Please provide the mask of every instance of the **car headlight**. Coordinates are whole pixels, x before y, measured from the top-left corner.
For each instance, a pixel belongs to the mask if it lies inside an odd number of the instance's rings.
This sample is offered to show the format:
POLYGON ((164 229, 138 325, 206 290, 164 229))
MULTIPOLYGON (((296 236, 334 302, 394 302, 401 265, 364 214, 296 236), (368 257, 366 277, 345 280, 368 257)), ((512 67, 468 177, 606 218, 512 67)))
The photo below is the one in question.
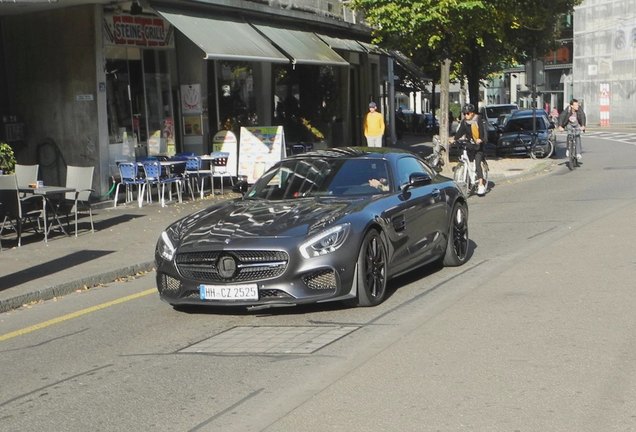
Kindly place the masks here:
POLYGON ((350 224, 346 223, 332 227, 312 237, 308 240, 300 245, 299 249, 302 256, 307 259, 328 254, 335 251, 343 245, 350 229, 350 224))
POLYGON ((170 261, 173 259, 176 249, 167 231, 163 231, 158 242, 157 246, 157 250, 160 256, 165 260, 170 261))

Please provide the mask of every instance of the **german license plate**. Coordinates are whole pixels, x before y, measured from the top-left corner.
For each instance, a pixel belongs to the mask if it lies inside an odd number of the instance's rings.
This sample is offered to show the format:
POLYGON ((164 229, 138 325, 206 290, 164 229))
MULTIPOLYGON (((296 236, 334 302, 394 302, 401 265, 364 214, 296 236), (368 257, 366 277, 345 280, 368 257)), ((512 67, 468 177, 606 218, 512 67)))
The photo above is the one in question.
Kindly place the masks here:
POLYGON ((202 285, 199 286, 200 292, 200 298, 203 300, 258 300, 258 290, 256 284, 230 285, 202 285))

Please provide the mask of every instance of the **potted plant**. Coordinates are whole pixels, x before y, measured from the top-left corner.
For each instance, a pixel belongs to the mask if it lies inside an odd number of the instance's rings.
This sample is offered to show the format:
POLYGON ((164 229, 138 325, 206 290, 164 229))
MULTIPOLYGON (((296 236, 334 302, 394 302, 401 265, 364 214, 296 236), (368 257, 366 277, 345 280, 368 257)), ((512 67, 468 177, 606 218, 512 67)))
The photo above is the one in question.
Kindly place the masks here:
POLYGON ((0 142, 0 174, 13 174, 16 162, 14 152, 12 148, 9 144, 4 142, 0 142))

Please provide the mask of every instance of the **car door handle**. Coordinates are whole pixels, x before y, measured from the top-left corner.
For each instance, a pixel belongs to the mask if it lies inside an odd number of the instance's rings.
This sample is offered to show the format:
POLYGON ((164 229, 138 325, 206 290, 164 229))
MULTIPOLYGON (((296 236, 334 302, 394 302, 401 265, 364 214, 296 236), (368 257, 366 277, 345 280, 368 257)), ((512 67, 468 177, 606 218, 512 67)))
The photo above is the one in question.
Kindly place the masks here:
POLYGON ((432 198, 438 199, 441 195, 441 190, 437 188, 433 190, 431 194, 434 197, 432 198))

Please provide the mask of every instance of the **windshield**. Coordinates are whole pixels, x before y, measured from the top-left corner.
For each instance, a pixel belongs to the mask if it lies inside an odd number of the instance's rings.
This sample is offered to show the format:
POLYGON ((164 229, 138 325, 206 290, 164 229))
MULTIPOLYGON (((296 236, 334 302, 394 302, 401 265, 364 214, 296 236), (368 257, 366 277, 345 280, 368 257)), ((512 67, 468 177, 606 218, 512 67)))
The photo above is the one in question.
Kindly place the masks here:
MULTIPOLYGON (((517 118, 509 119, 506 123, 504 128, 504 132, 509 132, 532 131, 533 129, 532 117, 525 118, 517 118)), ((546 129, 545 124, 541 117, 536 117, 536 131, 542 131, 546 129)))
POLYGON ((500 116, 508 114, 517 109, 517 107, 513 105, 509 105, 511 106, 485 107, 486 115, 489 119, 498 120, 500 116))
POLYGON ((386 193, 391 189, 386 160, 357 158, 353 159, 339 158, 325 158, 309 157, 300 159, 290 159, 282 161, 273 167, 258 180, 246 194, 246 198, 256 198, 272 200, 280 200, 311 196, 337 196, 370 195, 381 193, 386 193))

